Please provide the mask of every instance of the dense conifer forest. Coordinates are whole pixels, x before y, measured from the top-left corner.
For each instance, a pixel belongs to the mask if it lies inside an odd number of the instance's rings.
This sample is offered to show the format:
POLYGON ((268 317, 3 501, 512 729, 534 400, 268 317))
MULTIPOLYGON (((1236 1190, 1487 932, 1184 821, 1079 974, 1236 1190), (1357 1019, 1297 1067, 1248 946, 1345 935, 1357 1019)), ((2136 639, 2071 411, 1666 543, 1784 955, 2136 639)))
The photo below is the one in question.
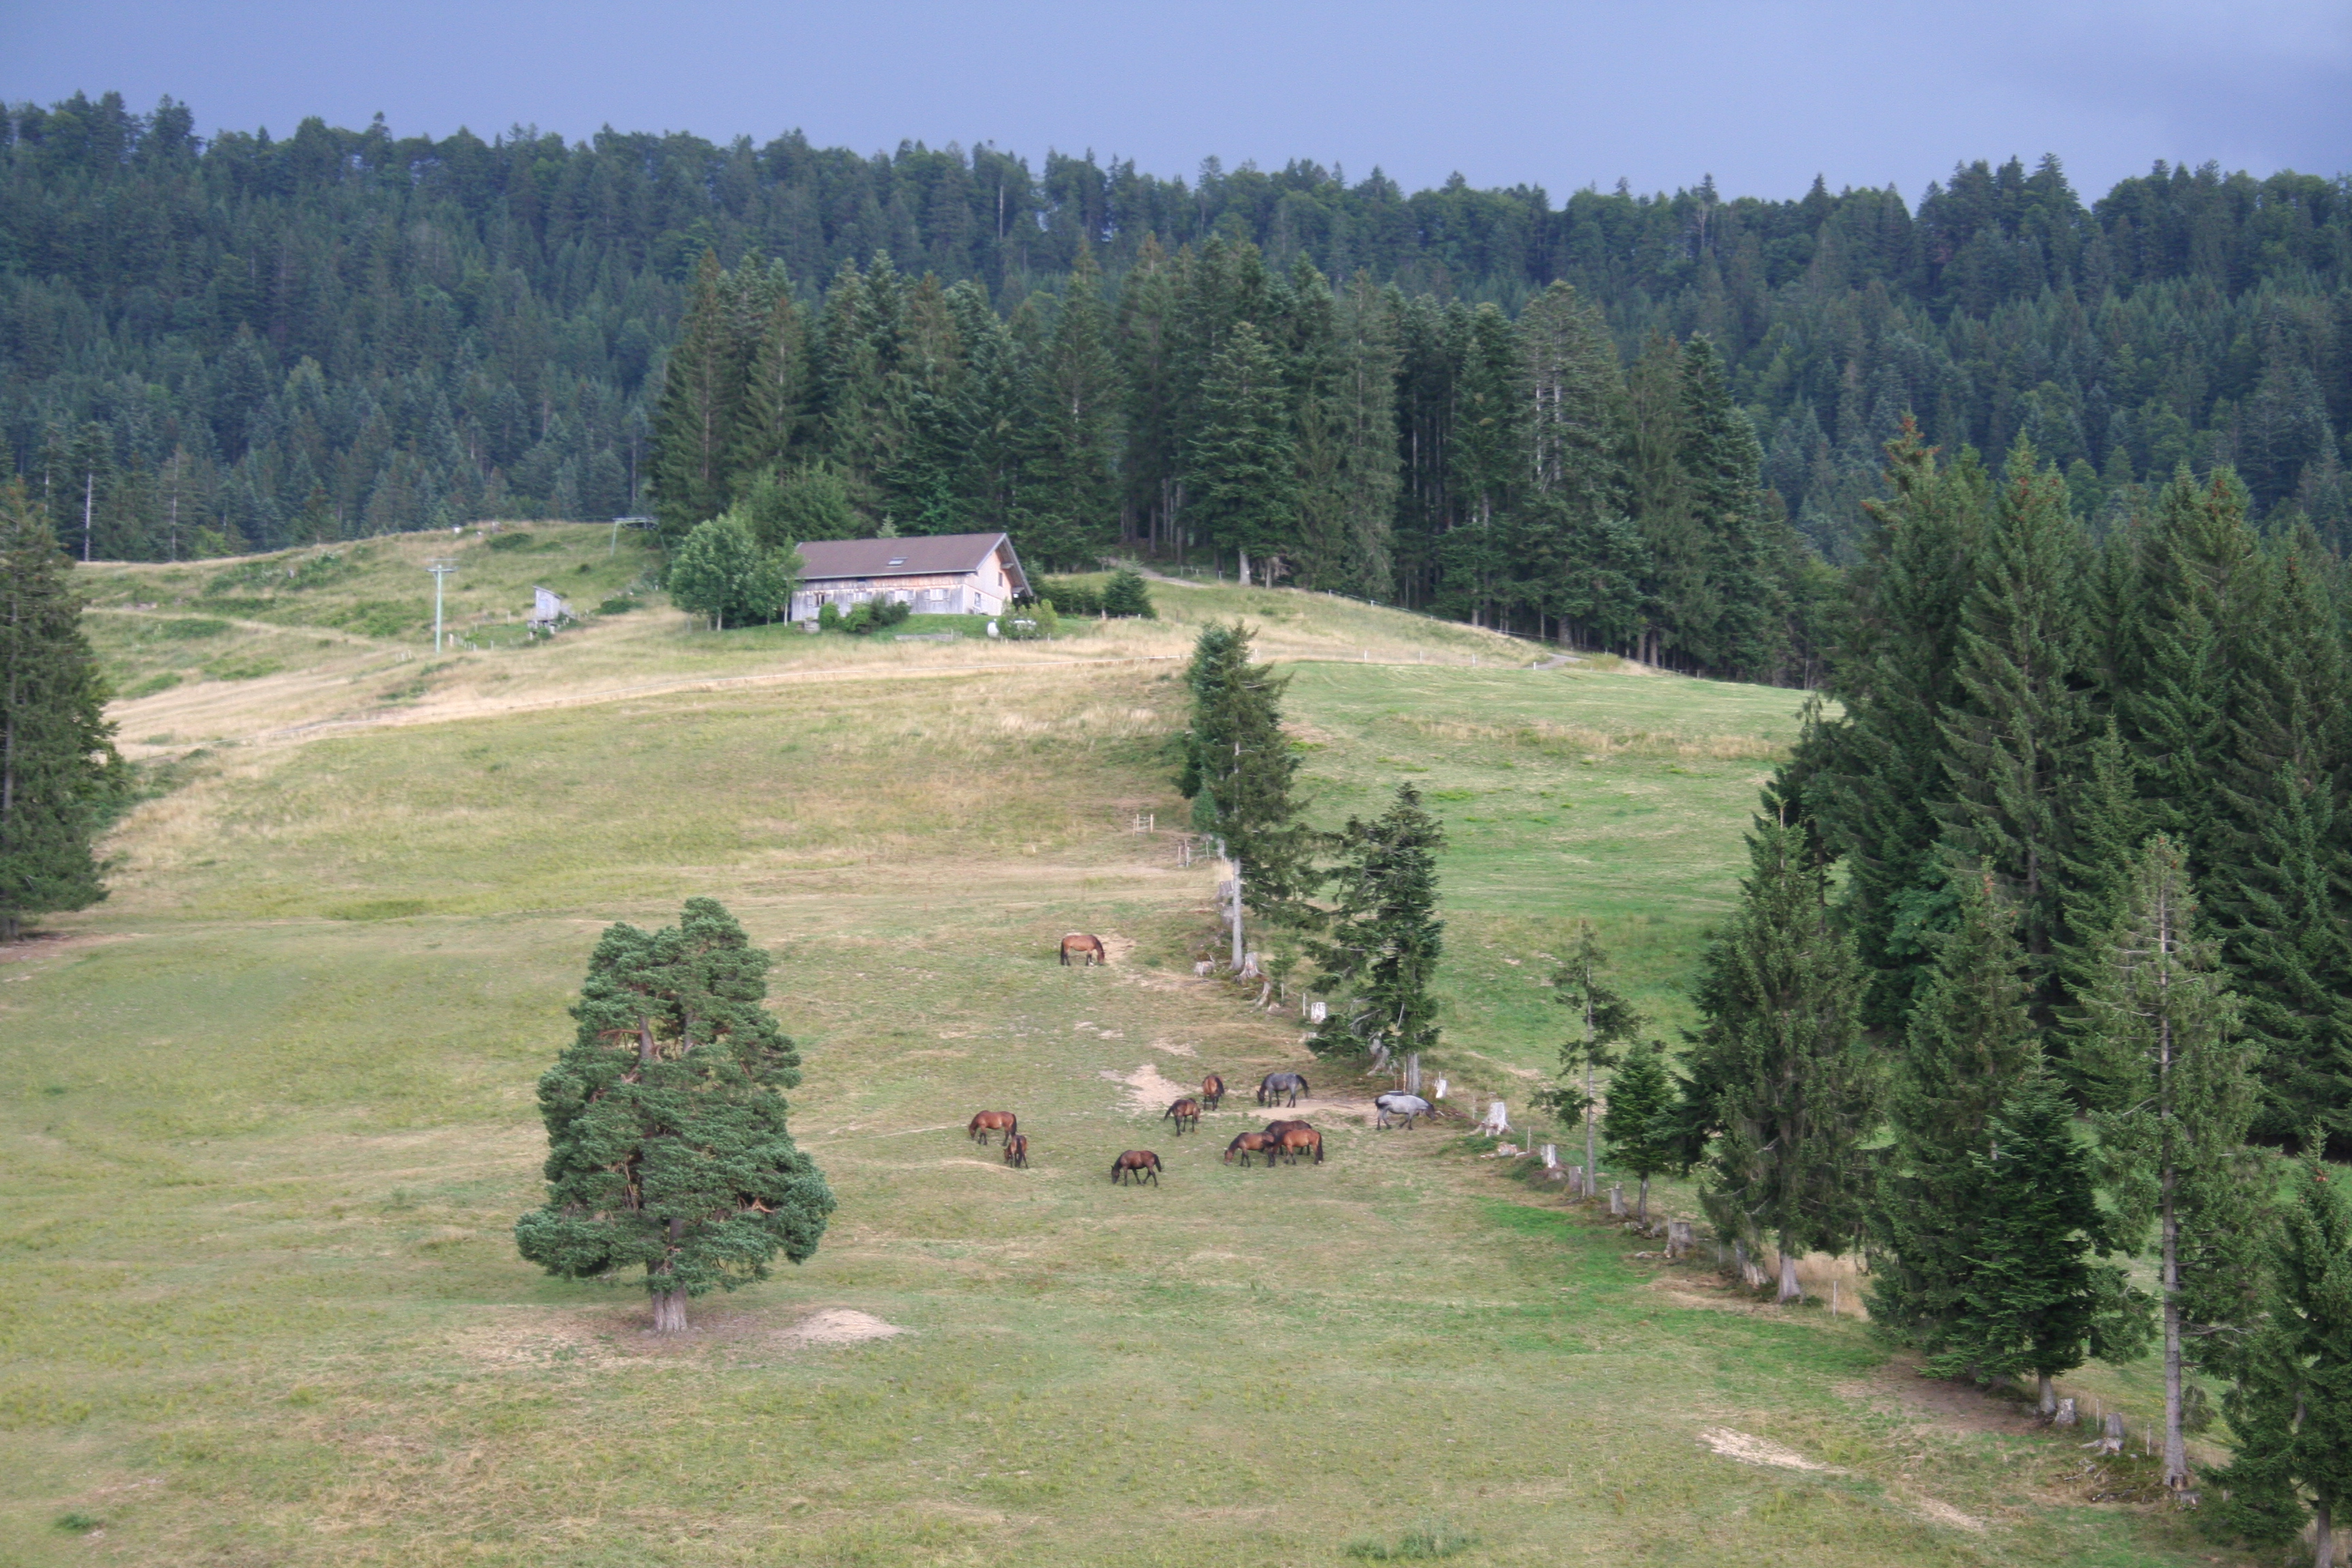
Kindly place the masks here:
POLYGON ((2338 178, 2158 166, 2085 205, 2055 163, 1966 163, 1920 195, 1815 187, 1795 202, 1582 189, 1558 205, 1541 188, 1421 190, 1305 163, 1160 178, 1123 163, 907 144, 889 153, 616 132, 398 138, 387 125, 197 138, 184 105, 136 115, 112 95, 0 112, 0 445, 76 553, 153 559, 499 517, 658 515, 671 531, 740 503, 789 531, 1009 528, 1040 564, 1076 565, 1116 545, 1365 595, 1715 672, 1795 681, 1817 677, 1827 568, 1855 561, 1889 440, 1908 413, 1930 443, 1998 455, 2028 439, 2095 531, 2135 513, 2176 469, 2234 466, 2258 525, 2304 516, 2335 552, 2350 526, 2341 438, 2352 425, 2352 185, 2338 178))

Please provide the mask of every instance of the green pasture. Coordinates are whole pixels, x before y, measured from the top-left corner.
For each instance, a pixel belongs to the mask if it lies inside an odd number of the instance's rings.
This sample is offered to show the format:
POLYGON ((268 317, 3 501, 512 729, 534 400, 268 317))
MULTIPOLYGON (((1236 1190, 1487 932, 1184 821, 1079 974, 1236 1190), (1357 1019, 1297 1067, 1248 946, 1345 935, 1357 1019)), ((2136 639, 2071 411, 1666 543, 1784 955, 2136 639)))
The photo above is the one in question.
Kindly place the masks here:
MULTIPOLYGON (((117 829, 115 897, 0 962, 0 1153, 15 1178, 0 1240, 26 1288, 0 1325, 0 1563, 291 1564, 1335 1564, 1392 1558, 1440 1541, 1461 1563, 2203 1563, 2216 1552, 2172 1517, 2091 1498, 2081 1454, 1990 1401, 1924 1400, 1850 1318, 1753 1308, 1517 1174, 1455 1127, 1376 1134, 1351 1110, 1371 1086, 1303 1057, 1300 1022, 1189 969, 1212 931, 1212 868, 1177 866, 1165 742, 1183 710, 1171 666, 1004 668, 897 680, 889 652, 786 632, 698 641, 656 603, 625 644, 541 647, 541 679, 609 670, 624 646, 681 667, 720 646, 837 665, 856 679, 651 695, 205 748, 117 829), (640 1289, 547 1280, 515 1257, 508 1227, 539 1193, 534 1079, 570 1034, 563 1010, 604 922, 665 921, 693 893, 721 897, 776 958, 772 1000, 808 1061, 793 1121, 842 1200, 825 1247, 808 1266, 697 1307, 683 1342, 650 1339, 640 1289), (1330 1151, 1324 1166, 1240 1170, 1216 1152, 1259 1114, 1244 1093, 1179 1142, 1158 1111, 1210 1068, 1243 1084, 1278 1066, 1308 1072, 1330 1151), (976 1109, 1019 1110, 1034 1167, 1013 1172, 961 1131, 976 1109), (1075 928, 1112 938, 1111 968, 1061 968, 1054 939, 1075 928), (1160 1186, 1113 1189, 1109 1161, 1129 1146, 1161 1152, 1160 1186)), ((1756 781, 1794 733, 1794 695, 1593 668, 1497 669, 1501 639, 1301 595, 1167 586, 1157 628, 1096 628, 1106 646, 1178 648, 1200 617, 1287 598, 1265 639, 1299 656, 1289 706, 1318 818, 1371 811, 1400 778, 1417 781, 1449 823, 1450 1043, 1442 1063, 1470 1093, 1523 1094, 1560 1032, 1543 960, 1578 917, 1596 919, 1664 1025, 1705 926, 1727 905, 1756 781)), ((164 668, 235 630, 103 645, 129 673, 164 668)), ((130 571, 121 617, 205 616, 130 571)), ((292 625, 269 607, 215 619, 292 625)))

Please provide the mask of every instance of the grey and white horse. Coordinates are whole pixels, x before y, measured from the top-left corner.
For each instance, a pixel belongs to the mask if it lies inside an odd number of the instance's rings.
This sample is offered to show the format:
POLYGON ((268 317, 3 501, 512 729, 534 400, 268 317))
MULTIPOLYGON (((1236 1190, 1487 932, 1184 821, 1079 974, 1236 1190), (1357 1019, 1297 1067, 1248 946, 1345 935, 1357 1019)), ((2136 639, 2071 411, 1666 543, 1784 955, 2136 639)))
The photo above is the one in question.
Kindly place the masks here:
POLYGON ((1429 1101, 1417 1095, 1398 1091, 1391 1091, 1377 1096, 1375 1102, 1379 1114, 1376 1122, 1377 1128, 1385 1129, 1391 1125, 1391 1118, 1402 1117, 1405 1130, 1411 1130, 1417 1119, 1433 1116, 1433 1109, 1429 1101))
POLYGON ((1311 1097, 1311 1090, 1306 1079, 1297 1073, 1280 1072, 1267 1075, 1262 1081, 1257 1091, 1257 1103, 1263 1106, 1282 1102, 1294 1107, 1301 1095, 1311 1097))

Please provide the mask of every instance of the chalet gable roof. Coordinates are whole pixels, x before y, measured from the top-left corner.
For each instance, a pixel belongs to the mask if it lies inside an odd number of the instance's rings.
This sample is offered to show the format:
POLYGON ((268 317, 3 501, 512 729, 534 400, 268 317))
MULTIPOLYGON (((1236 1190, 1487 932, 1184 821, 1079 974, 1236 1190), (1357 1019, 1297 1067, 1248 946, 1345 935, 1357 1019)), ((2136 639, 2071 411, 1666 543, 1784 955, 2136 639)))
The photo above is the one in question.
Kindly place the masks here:
POLYGON ((978 572, 992 554, 1001 554, 1007 575, 1017 592, 1027 592, 1029 584, 1006 533, 993 532, 861 540, 806 542, 796 546, 803 563, 803 581, 878 578, 978 572))

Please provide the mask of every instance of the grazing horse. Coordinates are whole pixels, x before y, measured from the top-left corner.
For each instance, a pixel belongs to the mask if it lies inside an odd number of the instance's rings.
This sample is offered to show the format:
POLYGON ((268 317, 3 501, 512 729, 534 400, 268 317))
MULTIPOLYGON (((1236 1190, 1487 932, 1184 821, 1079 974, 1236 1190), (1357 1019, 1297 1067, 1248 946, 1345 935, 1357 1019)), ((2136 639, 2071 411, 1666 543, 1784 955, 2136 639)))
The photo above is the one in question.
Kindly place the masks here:
POLYGON ((1196 1128, 1202 1113, 1199 1100, 1186 1096, 1175 1101, 1163 1113, 1163 1120, 1174 1120, 1176 1135, 1181 1137, 1188 1128, 1196 1128))
POLYGON ((1060 941, 1060 963, 1065 966, 1072 965, 1075 953, 1086 967, 1107 963, 1107 952, 1100 939, 1091 933, 1066 933, 1060 941))
POLYGON ((1294 1107, 1302 1094, 1311 1097, 1311 1089, 1304 1077, 1296 1073, 1282 1072, 1266 1075, 1257 1089, 1257 1103, 1263 1106, 1281 1102, 1294 1107))
POLYGON ((1290 1163, 1295 1164, 1301 1152, 1311 1150, 1317 1165, 1323 1163, 1323 1138, 1318 1131, 1303 1122, 1284 1124, 1283 1130, 1276 1136, 1276 1149, 1290 1163))
POLYGON ((1222 1077, 1213 1072, 1204 1077, 1202 1086, 1202 1098, 1209 1110, 1216 1110, 1225 1093, 1225 1086, 1222 1077))
POLYGON ((1237 1153, 1244 1168, 1248 1168, 1253 1152, 1261 1155, 1269 1166, 1275 1158, 1276 1140, 1267 1133, 1244 1131, 1234 1138, 1224 1152, 1224 1161, 1231 1164, 1237 1153))
POLYGON ((1127 1151, 1117 1156, 1111 1171, 1111 1179, 1116 1185, 1125 1178, 1139 1185, 1144 1176, 1149 1175, 1155 1185, 1159 1184, 1160 1163, 1156 1153, 1149 1151, 1127 1151))
POLYGON ((974 1115, 968 1125, 968 1132, 971 1140, 986 1147, 991 1132, 1002 1133, 1007 1138, 1017 1134, 1017 1114, 1007 1111, 983 1111, 974 1115))
POLYGON ((1009 1167, 1026 1168, 1029 1139, 1024 1134, 1014 1133, 1007 1136, 1003 1143, 1003 1161, 1009 1167))
POLYGON ((1402 1092, 1387 1092, 1377 1097, 1375 1102, 1379 1112, 1375 1126, 1383 1129, 1390 1127, 1391 1117, 1402 1117, 1406 1130, 1411 1130, 1418 1118, 1433 1117, 1433 1110, 1430 1102, 1419 1096, 1402 1092))

